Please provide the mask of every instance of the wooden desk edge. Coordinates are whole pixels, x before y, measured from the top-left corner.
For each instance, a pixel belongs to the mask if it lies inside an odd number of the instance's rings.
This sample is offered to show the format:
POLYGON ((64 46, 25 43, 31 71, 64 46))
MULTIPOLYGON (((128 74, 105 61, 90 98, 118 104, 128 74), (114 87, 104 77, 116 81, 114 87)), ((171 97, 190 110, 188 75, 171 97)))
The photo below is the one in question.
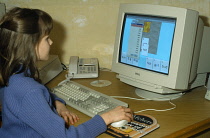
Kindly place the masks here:
POLYGON ((206 119, 197 123, 194 124, 185 128, 175 132, 169 135, 162 137, 165 138, 177 138, 175 137, 184 138, 189 137, 199 133, 206 130, 210 128, 210 118, 209 118, 207 119, 206 119))
MULTIPOLYGON (((175 137, 184 138, 189 137, 197 134, 206 130, 210 128, 210 118, 203 120, 199 122, 195 123, 192 125, 185 128, 172 133, 165 136, 162 138, 177 138, 175 137)), ((63 77, 66 72, 63 72, 62 75, 58 75, 61 77, 59 78, 65 79, 65 77, 63 77)), ((52 86, 54 86, 54 83, 49 84, 52 86)), ((58 84, 56 83, 55 83, 56 85, 58 84)), ((175 123, 174 125, 176 125, 175 123)))

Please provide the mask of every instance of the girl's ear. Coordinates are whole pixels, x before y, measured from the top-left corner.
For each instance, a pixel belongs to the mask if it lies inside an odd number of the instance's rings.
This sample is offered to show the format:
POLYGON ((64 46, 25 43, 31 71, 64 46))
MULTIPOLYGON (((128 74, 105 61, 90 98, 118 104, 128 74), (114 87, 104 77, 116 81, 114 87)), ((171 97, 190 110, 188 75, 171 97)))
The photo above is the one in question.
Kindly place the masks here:
POLYGON ((37 57, 38 61, 40 59, 39 52, 38 44, 36 44, 35 49, 35 53, 37 57))

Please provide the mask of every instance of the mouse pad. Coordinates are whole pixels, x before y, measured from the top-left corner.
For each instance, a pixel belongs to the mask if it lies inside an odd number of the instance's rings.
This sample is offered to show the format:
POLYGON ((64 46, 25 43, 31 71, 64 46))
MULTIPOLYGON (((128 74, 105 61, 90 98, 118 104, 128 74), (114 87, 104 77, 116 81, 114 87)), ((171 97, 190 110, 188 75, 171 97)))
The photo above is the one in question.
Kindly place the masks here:
POLYGON ((104 132, 116 138, 138 138, 142 137, 147 134, 156 129, 160 127, 160 126, 157 122, 157 120, 153 117, 149 115, 145 114, 138 114, 134 115, 134 120, 121 127, 114 127, 110 125, 109 125, 107 130, 108 131, 104 132))

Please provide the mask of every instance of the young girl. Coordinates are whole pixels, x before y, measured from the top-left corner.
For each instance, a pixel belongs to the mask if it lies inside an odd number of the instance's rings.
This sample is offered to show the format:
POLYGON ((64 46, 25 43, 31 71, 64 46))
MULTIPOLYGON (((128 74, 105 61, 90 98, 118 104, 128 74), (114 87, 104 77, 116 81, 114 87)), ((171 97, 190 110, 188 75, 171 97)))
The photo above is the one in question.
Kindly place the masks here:
POLYGON ((73 138, 77 137, 86 138, 93 138, 106 131, 107 125, 113 122, 124 120, 131 121, 133 116, 130 108, 118 107, 113 110, 101 115, 97 115, 88 121, 76 127, 72 126, 75 123, 80 119, 65 107, 65 102, 48 91, 46 87, 40 83, 37 70, 36 63, 37 60, 46 60, 48 59, 50 47, 53 43, 49 36, 53 22, 51 17, 45 12, 37 9, 18 8, 14 8, 6 13, 0 22, 0 93, 2 96, 2 121, 3 123, 0 129, 0 137, 8 138, 13 137, 23 138, 33 137, 37 138, 41 137, 50 138, 66 138, 64 137, 73 138), (72 124, 67 129, 64 124, 72 124))

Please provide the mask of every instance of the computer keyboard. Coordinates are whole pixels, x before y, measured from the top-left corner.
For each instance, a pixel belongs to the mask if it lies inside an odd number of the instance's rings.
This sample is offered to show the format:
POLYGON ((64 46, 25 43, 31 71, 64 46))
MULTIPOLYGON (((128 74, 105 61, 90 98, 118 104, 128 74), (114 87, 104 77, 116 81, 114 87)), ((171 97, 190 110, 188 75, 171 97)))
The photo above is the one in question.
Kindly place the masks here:
POLYGON ((67 81, 53 88, 52 91, 54 93, 59 97, 63 99, 66 103, 68 105, 78 110, 91 117, 95 116, 97 114, 102 114, 118 106, 123 106, 128 107, 128 104, 119 100, 113 98, 109 96, 96 91, 78 83, 71 81, 67 81))

